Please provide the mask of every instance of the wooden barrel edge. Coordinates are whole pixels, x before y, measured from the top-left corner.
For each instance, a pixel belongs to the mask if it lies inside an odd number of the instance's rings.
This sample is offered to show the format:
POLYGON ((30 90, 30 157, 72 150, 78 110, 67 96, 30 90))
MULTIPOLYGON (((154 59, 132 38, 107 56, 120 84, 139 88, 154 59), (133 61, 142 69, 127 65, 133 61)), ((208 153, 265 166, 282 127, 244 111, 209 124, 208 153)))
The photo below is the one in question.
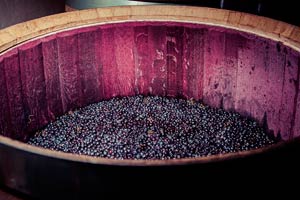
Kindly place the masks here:
POLYGON ((295 26, 282 22, 268 18, 240 12, 227 10, 203 7, 177 6, 170 6, 164 5, 162 6, 153 5, 149 6, 129 6, 113 7, 99 8, 70 12, 49 16, 22 23, 0 30, 0 53, 16 45, 26 41, 43 35, 62 30, 72 28, 100 23, 109 23, 123 21, 151 20, 158 21, 178 21, 208 24, 217 26, 221 26, 251 33, 277 41, 281 42, 285 45, 293 48, 298 51, 300 51, 300 27, 295 26))

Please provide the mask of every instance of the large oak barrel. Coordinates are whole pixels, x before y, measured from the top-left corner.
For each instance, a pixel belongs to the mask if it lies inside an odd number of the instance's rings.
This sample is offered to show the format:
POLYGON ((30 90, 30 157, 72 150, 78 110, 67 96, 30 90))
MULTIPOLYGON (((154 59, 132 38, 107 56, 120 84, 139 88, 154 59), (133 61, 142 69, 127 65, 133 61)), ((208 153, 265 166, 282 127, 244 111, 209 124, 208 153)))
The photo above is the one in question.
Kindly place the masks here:
POLYGON ((59 197, 72 198, 84 198, 89 195, 110 192, 155 191, 205 191, 205 187, 225 187, 230 180, 238 185, 255 180, 256 186, 276 183, 271 180, 288 177, 296 177, 299 166, 300 106, 300 28, 278 21, 239 12, 209 8, 176 6, 127 6, 76 11, 42 18, 16 25, 0 31, 0 183, 23 193, 44 199, 51 199, 59 197), (28 145, 24 143, 33 133, 66 112, 96 102, 118 96, 132 96, 137 94, 199 99, 213 107, 221 107, 227 110, 234 110, 247 117, 254 118, 275 137, 281 140, 278 144, 265 148, 228 154, 194 158, 166 160, 116 160, 57 152, 28 145))

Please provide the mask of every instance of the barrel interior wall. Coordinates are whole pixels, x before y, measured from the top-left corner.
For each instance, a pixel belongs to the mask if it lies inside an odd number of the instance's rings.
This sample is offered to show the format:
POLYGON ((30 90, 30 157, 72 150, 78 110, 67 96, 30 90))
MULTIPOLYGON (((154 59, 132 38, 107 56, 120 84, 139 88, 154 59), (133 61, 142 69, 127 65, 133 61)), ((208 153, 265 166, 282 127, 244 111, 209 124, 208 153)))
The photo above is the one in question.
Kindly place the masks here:
POLYGON ((26 140, 29 135, 64 113, 91 103, 118 96, 131 96, 136 94, 155 95, 200 99, 214 107, 222 107, 228 110, 236 110, 242 114, 255 118, 260 122, 267 125, 270 131, 286 140, 300 135, 300 99, 299 92, 300 56, 298 52, 279 43, 252 35, 228 29, 196 24, 169 22, 126 22, 122 23, 101 25, 76 29, 58 33, 28 42, 0 56, 0 114, 0 134, 20 140, 26 140))

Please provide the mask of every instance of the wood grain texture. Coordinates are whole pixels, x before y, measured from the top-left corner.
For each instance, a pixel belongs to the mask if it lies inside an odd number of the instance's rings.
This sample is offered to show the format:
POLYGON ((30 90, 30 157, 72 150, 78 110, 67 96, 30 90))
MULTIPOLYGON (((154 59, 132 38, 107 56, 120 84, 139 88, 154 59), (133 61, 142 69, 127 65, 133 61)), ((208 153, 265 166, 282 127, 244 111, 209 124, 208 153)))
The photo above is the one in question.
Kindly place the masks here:
POLYGON ((73 109, 79 107, 81 102, 80 101, 81 86, 80 79, 81 74, 79 72, 79 63, 78 61, 79 57, 78 50, 79 52, 78 43, 78 36, 77 32, 73 33, 69 32, 61 35, 57 38, 58 46, 58 59, 60 83, 61 97, 62 101, 63 113, 73 109))
POLYGON ((166 47, 167 51, 165 56, 166 64, 167 75, 166 79, 166 95, 168 96, 175 97, 182 96, 183 90, 183 77, 182 60, 184 59, 182 50, 183 48, 183 37, 184 27, 168 27, 167 31, 166 40, 166 47))
POLYGON ((119 83, 116 75, 117 71, 115 48, 116 48, 114 36, 115 28, 107 28, 109 29, 104 28, 106 29, 101 29, 101 39, 102 37, 100 49, 102 57, 100 62, 101 62, 103 77, 102 75, 103 80, 104 96, 107 99, 117 96, 117 95, 119 91, 119 83))
POLYGON ((5 136, 9 136, 9 132, 11 131, 11 125, 10 120, 11 122, 10 114, 8 98, 7 94, 8 94, 6 82, 4 63, 2 59, 0 62, 0 89, 1 93, 0 98, 0 121, 0 134, 5 136))
POLYGON ((95 45, 100 41, 96 41, 97 28, 89 29, 78 33, 78 78, 81 90, 79 91, 80 99, 80 106, 86 105, 86 103, 90 104, 96 102, 99 98, 99 92, 98 73, 98 64, 96 61, 96 50, 95 45))
POLYGON ((10 113, 10 120, 9 124, 11 124, 11 128, 7 134, 9 136, 18 139, 23 139, 25 131, 27 126, 26 119, 26 113, 24 109, 23 102, 22 90, 22 86, 20 74, 20 67, 19 56, 18 51, 12 51, 3 59, 5 76, 6 78, 6 83, 8 103, 8 107, 6 108, 10 113))
POLYGON ((204 46, 207 32, 207 28, 202 30, 190 28, 186 28, 184 31, 183 42, 183 58, 182 62, 183 64, 182 68, 183 72, 183 94, 186 98, 190 97, 194 97, 196 99, 203 99, 204 77, 203 79, 204 73, 204 54, 205 48, 204 46), (191 48, 194 51, 190 51, 191 48))
POLYGON ((135 70, 134 51, 133 53, 135 46, 134 29, 135 28, 127 25, 123 27, 122 26, 115 29, 114 35, 115 53, 114 51, 115 57, 116 55, 115 60, 117 68, 117 72, 115 74, 117 78, 118 76, 117 80, 119 84, 119 90, 118 95, 125 96, 131 96, 135 94, 134 87, 135 83, 135 70))
MULTIPOLYGON (((152 55, 152 59, 150 61, 152 68, 150 72, 151 75, 150 80, 151 80, 150 87, 151 94, 155 94, 163 96, 167 95, 166 94, 166 81, 167 73, 166 56, 167 52, 166 45, 166 39, 167 29, 166 25, 161 27, 151 27, 150 31, 149 32, 149 38, 151 45, 150 49, 153 50, 148 53, 152 55)), ((146 71, 141 72, 146 74, 146 71)))
POLYGON ((60 115, 63 113, 62 104, 61 94, 60 81, 59 69, 58 56, 58 46, 56 38, 56 35, 53 35, 53 36, 45 38, 42 39, 42 46, 43 62, 45 81, 46 92, 47 110, 49 118, 51 121, 55 119, 55 117, 60 115))
POLYGON ((150 27, 146 26, 138 26, 140 27, 135 27, 134 31, 135 45, 134 51, 135 57, 134 56, 135 68, 135 78, 134 83, 135 81, 134 88, 137 93, 139 93, 145 95, 149 94, 152 90, 150 86, 152 73, 152 67, 151 60, 153 60, 153 55, 154 54, 149 52, 154 52, 156 51, 150 47, 154 46, 152 45, 148 42, 149 40, 149 31, 150 27), (148 69, 148 73, 142 73, 146 71, 147 71, 148 69))
POLYGON ((297 74, 296 79, 294 79, 294 83, 295 93, 293 104, 295 109, 293 114, 292 123, 291 122, 292 126, 290 127, 292 127, 291 131, 293 131, 293 133, 292 137, 296 137, 300 136, 300 59, 298 56, 298 70, 296 74, 297 74))
POLYGON ((38 128, 43 126, 50 121, 48 119, 48 114, 46 96, 46 88, 44 68, 43 61, 42 46, 40 40, 33 42, 29 43, 19 48, 20 77, 21 81, 22 93, 22 101, 26 126, 26 131, 29 133, 34 133, 38 128))
MULTIPOLYGON (((284 67, 284 72, 282 86, 281 96, 281 100, 280 117, 279 121, 280 125, 280 131, 284 139, 285 138, 291 137, 286 133, 291 132, 292 132, 294 136, 298 136, 300 134, 299 131, 300 130, 298 125, 292 125, 295 118, 294 113, 292 112, 288 112, 288 110, 294 110, 296 105, 295 104, 295 99, 297 95, 297 84, 299 67, 300 65, 298 64, 299 60, 299 56, 297 55, 289 49, 283 49, 287 51, 287 53, 284 59, 285 62, 284 67)), ((300 122, 298 118, 294 121, 300 122)), ((298 98, 297 103, 299 100, 298 98)), ((298 109, 297 112, 298 114, 298 109)))

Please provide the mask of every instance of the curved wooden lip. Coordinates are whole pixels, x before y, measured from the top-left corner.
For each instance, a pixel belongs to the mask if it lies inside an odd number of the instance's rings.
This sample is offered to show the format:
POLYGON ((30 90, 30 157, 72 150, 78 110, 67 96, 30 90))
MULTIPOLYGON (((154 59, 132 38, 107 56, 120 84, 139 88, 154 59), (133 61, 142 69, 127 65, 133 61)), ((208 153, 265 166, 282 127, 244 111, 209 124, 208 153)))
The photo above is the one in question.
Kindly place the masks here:
POLYGON ((174 21, 198 23, 219 26, 238 30, 250 33, 277 41, 282 42, 284 45, 289 46, 298 51, 300 51, 300 28, 289 24, 268 18, 234 11, 220 9, 201 7, 155 5, 151 6, 130 6, 112 7, 91 9, 64 13, 45 17, 22 23, 0 30, 0 53, 16 45, 26 41, 49 33, 71 28, 100 23, 116 22, 121 21, 158 21, 174 21))
MULTIPOLYGON (((45 17, 38 19, 15 25, 0 31, 0 54, 9 49, 26 41, 49 34, 83 26, 91 26, 96 24, 109 23, 132 21, 169 21, 184 22, 204 24, 228 28, 250 33, 276 41, 280 42, 300 52, 300 28, 286 23, 267 18, 239 12, 219 9, 200 7, 178 6, 124 6, 118 7, 101 8, 71 12, 45 17)), ((277 144, 254 150, 203 157, 163 160, 122 160, 102 158, 59 152, 32 146, 0 135, 0 144, 12 147, 21 150, 40 155, 73 161, 95 164, 130 166, 149 166, 178 165, 208 163, 221 161, 248 156, 270 151, 283 146, 298 139, 286 142, 281 142, 277 144)))
POLYGON ((111 165, 122 166, 161 166, 195 164, 201 164, 217 162, 250 156, 263 153, 266 153, 276 149, 281 148, 295 141, 300 142, 300 137, 294 139, 289 141, 281 141, 276 144, 257 149, 232 153, 220 154, 202 157, 186 158, 174 159, 158 160, 160 159, 152 160, 143 160, 123 159, 125 160, 117 159, 113 159, 83 155, 68 153, 47 149, 31 145, 15 140, 6 137, 0 136, 0 143, 13 148, 48 157, 67 160, 71 161, 87 163, 94 164, 111 165))

